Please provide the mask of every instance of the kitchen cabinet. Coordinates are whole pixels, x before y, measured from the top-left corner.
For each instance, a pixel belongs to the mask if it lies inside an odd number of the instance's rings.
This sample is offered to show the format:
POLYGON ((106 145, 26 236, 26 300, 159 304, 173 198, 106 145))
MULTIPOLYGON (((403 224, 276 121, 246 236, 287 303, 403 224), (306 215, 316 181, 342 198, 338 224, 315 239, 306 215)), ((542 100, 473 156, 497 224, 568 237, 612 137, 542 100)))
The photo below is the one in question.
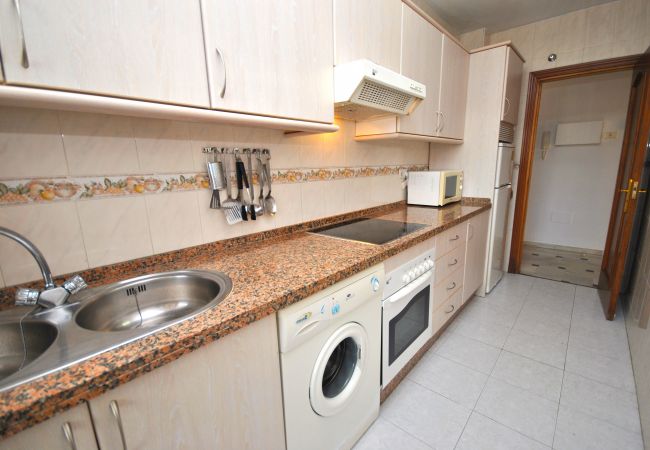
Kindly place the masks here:
POLYGON ((469 69, 469 54, 459 45, 445 35, 442 41, 442 57, 440 81, 440 92, 437 136, 462 140, 464 135, 469 69))
POLYGON ((440 86, 443 34, 407 5, 402 4, 402 35, 401 58, 401 74, 426 85, 426 96, 411 114, 397 117, 397 132, 434 136, 437 131, 437 125, 440 97, 440 86))
POLYGON ((523 70, 523 61, 513 49, 512 47, 507 47, 504 82, 504 93, 501 114, 501 120, 509 123, 515 125, 517 124, 523 70))
POLYGON ((378 117, 356 123, 356 140, 385 139, 406 139, 457 144, 462 143, 464 133, 468 78, 469 74, 469 53, 450 37, 441 31, 417 11, 404 3, 402 7, 401 74, 426 85, 426 97, 410 115, 378 117))
POLYGON ((488 232, 490 217, 490 211, 486 211, 469 219, 466 225, 467 231, 464 276, 462 302, 466 301, 483 285, 487 250, 488 232))
POLYGON ((400 55, 402 4, 401 0, 334 0, 334 29, 336 46, 335 51, 335 65, 360 59, 367 59, 377 64, 399 73, 400 69, 400 55))
POLYGON ((79 450, 94 450, 98 448, 87 403, 82 403, 47 420, 6 439, 0 441, 0 449, 7 450, 42 449, 55 450, 69 450, 75 448, 79 450))
POLYGON ((5 0, 0 3, 0 47, 6 84, 33 86, 204 107, 209 107, 209 100, 199 1, 152 0, 145 2, 122 0, 69 0, 49 1, 27 0, 16 2, 5 0))
POLYGON ((243 449, 248 448, 283 449, 285 442, 276 317, 272 315, 224 337, 151 372, 122 385, 90 401, 90 407, 97 434, 98 445, 103 449, 141 448, 146 449, 189 448, 201 449, 206 448, 243 449), (119 419, 114 413, 119 409, 119 419))
POLYGON ((271 0, 262 1, 252 0, 202 0, 203 21, 211 107, 217 109, 329 123, 333 122, 333 49, 332 0, 303 0, 299 1, 271 0))

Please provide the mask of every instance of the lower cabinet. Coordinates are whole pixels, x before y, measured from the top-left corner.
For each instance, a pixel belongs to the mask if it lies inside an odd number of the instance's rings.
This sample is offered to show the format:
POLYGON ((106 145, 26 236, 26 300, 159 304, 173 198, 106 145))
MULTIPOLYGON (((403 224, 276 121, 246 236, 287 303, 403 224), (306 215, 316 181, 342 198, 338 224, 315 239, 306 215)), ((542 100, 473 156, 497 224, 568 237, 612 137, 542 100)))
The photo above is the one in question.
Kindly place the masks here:
POLYGON ((486 260, 489 222, 490 218, 490 212, 489 210, 469 219, 467 223, 467 239, 465 259, 465 268, 462 299, 463 303, 469 299, 483 284, 486 260))
POLYGON ((48 420, 4 440, 0 441, 0 449, 7 450, 46 449, 51 450, 97 450, 97 444, 87 403, 83 403, 48 420))
POLYGON ((105 393, 85 404, 76 407, 0 443, 0 449, 28 448, 69 449, 74 448, 65 438, 62 427, 69 422, 78 450, 95 449, 131 449, 285 449, 285 441, 276 316, 271 315, 246 327, 105 393))

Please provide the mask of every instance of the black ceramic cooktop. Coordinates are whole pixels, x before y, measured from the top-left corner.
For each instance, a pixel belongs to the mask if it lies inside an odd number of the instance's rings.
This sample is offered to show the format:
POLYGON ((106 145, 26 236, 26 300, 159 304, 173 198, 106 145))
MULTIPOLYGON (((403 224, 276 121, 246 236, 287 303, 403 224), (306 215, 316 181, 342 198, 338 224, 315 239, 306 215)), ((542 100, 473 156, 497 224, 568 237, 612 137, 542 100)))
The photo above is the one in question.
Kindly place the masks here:
POLYGON ((404 236, 426 226, 421 224, 379 219, 360 218, 316 229, 312 231, 314 233, 351 240, 375 244, 383 244, 404 236))

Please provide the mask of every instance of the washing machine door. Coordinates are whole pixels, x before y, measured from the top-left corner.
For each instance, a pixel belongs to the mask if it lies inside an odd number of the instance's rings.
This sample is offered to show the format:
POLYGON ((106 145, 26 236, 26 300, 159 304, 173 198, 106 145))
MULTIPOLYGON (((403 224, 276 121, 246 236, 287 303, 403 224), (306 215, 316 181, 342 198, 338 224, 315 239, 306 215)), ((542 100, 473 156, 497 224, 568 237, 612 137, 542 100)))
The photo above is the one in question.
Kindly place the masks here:
POLYGON ((366 358, 368 338, 365 329, 359 324, 355 322, 350 322, 337 329, 326 342, 318 356, 311 376, 309 393, 312 409, 321 416, 332 416, 343 410, 353 397, 363 376, 364 364, 366 358))

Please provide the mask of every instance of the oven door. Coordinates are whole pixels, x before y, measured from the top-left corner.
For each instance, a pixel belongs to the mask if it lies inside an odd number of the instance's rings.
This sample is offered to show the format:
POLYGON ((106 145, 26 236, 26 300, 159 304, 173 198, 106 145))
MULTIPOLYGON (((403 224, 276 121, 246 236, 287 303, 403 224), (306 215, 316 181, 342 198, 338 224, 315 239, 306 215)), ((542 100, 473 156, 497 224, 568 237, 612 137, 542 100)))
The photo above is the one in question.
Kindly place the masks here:
POLYGON ((382 354, 382 385, 386 386, 393 378, 408 362, 415 354, 433 335, 433 330, 431 322, 432 294, 432 280, 433 272, 429 271, 418 278, 383 301, 382 354))

